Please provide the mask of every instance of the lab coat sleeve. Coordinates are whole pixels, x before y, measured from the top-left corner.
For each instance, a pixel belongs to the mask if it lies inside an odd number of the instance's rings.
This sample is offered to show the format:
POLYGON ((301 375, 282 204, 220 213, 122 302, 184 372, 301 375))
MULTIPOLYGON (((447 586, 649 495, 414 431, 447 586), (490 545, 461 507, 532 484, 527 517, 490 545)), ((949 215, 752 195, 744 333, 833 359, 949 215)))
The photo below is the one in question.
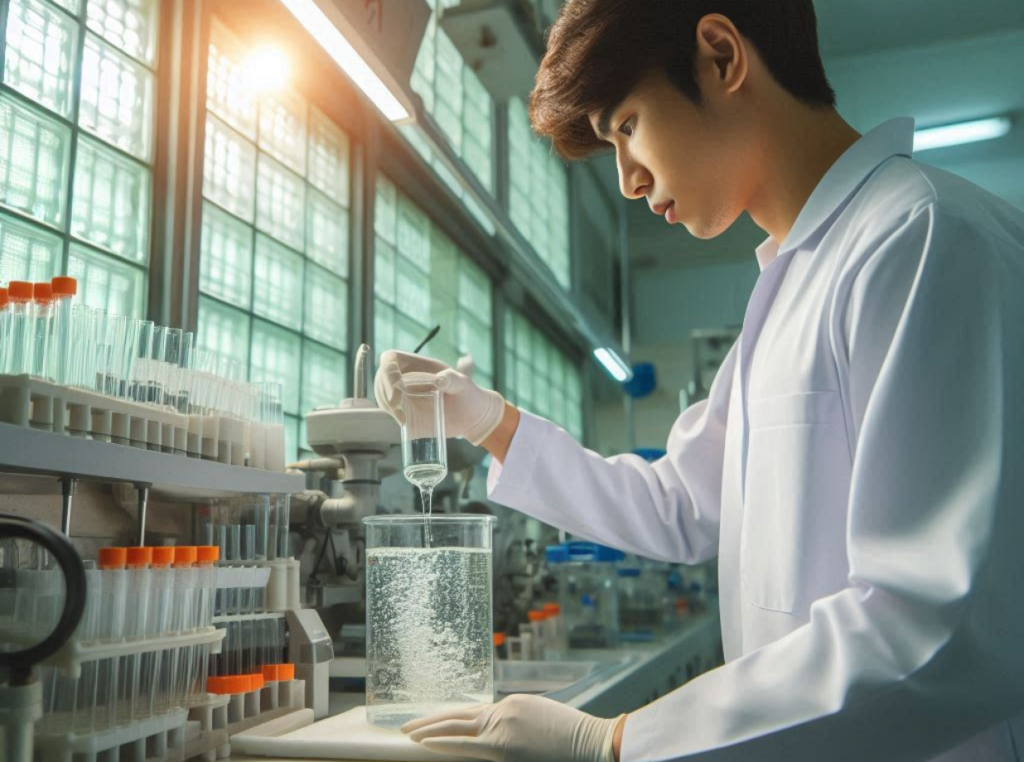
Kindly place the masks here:
POLYGON ((847 525, 847 545, 851 569, 847 588, 812 605, 808 622, 785 637, 705 675, 628 717, 624 733, 622 762, 662 760, 789 762, 925 762, 1024 708, 1024 618, 1019 598, 1023 573, 1019 546, 1024 533, 1022 460, 1024 309, 1020 306, 1024 256, 1020 243, 996 237, 933 201, 909 213, 839 277, 833 314, 833 342, 837 363, 848 363, 850 386, 846 391, 858 431, 847 525))
POLYGON ((736 351, 734 346, 720 369, 708 399, 688 408, 677 420, 670 434, 666 456, 652 464, 633 454, 605 459, 583 447, 558 426, 524 412, 504 464, 493 461, 488 478, 489 498, 575 535, 650 558, 692 564, 717 556, 725 429, 736 351))

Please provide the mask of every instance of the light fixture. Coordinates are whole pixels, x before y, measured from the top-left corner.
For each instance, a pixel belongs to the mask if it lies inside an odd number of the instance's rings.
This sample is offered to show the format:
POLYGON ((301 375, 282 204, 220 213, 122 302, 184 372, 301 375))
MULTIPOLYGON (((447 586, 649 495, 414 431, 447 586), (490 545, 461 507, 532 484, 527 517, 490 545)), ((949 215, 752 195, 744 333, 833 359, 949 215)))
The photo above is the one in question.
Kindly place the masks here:
POLYGON ((290 64, 288 59, 282 51, 274 47, 266 46, 255 49, 246 59, 243 66, 245 85, 249 91, 259 95, 283 90, 288 83, 290 72, 290 64))
POLYGON ((400 122, 409 119, 410 113, 397 97, 313 0, 281 0, 288 10, 356 85, 391 122, 400 122))
POLYGON ((594 350, 594 356, 599 362, 617 382, 622 383, 627 382, 631 378, 632 374, 630 367, 610 348, 599 348, 594 350))
POLYGON ((1011 119, 1004 116, 965 122, 918 130, 914 133, 914 148, 915 152, 999 138, 1005 136, 1011 129, 1011 119))

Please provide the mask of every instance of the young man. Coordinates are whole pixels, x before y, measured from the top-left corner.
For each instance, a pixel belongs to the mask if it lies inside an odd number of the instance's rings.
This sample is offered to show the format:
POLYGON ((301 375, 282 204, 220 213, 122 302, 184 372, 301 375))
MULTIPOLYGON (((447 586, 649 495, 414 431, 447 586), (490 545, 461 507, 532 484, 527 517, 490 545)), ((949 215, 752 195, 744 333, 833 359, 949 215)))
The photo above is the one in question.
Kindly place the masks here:
POLYGON ((604 460, 549 423, 516 409, 444 363, 395 352, 385 353, 376 383, 378 402, 397 413, 408 373, 426 373, 445 389, 448 432, 485 445, 493 455, 489 497, 577 535, 655 558, 690 564, 719 557, 722 630, 727 664, 624 718, 602 720, 533 696, 413 722, 404 729, 434 751, 497 760, 542 762, 672 760, 1005 762, 1024 748, 1024 610, 1018 597, 1024 575, 1024 252, 1024 213, 958 178, 912 161, 913 121, 895 120, 861 137, 839 116, 819 57, 812 0, 568 0, 551 34, 530 108, 535 125, 569 159, 609 146, 616 150, 622 193, 702 238, 716 236, 745 210, 770 237, 755 253, 762 272, 749 302, 741 338, 721 368, 708 400, 686 410, 672 428, 665 459, 651 465, 630 455, 604 460))

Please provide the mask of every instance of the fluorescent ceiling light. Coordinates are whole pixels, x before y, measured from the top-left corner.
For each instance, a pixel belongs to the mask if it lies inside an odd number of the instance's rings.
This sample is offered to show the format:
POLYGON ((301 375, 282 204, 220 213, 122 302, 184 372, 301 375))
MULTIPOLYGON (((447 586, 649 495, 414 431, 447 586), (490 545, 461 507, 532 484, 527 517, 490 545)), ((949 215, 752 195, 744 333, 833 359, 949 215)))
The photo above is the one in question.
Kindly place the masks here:
POLYGON ((626 364, 613 350, 606 348, 599 348, 594 351, 594 356, 617 382, 623 383, 629 380, 632 375, 631 369, 626 364))
POLYGON ((282 0, 283 4, 359 88, 390 121, 402 121, 409 118, 409 113, 397 98, 313 0, 282 0))
POLYGON ((1011 130, 1011 121, 1009 117, 997 117, 914 131, 914 151, 922 151, 998 138, 1004 136, 1011 130))

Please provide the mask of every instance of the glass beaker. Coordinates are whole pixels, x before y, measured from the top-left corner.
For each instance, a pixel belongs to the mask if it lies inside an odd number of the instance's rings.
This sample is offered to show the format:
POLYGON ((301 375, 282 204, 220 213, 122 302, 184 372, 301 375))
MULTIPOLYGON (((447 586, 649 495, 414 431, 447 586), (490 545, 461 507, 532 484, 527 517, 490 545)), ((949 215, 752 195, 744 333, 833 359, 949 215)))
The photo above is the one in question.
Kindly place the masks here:
POLYGON ((493 702, 492 593, 492 552, 493 516, 453 514, 434 517, 431 521, 432 536, 428 547, 425 543, 426 517, 415 515, 365 517, 367 614, 366 627, 367 674, 366 679, 367 719, 374 726, 396 728, 408 721, 448 709, 493 702))
POLYGON ((401 432, 404 473, 407 480, 420 489, 423 503, 423 512, 429 515, 431 511, 431 496, 434 487, 447 476, 447 455, 444 423, 443 392, 435 387, 431 378, 430 385, 420 385, 404 391, 402 399, 403 422, 401 432))

